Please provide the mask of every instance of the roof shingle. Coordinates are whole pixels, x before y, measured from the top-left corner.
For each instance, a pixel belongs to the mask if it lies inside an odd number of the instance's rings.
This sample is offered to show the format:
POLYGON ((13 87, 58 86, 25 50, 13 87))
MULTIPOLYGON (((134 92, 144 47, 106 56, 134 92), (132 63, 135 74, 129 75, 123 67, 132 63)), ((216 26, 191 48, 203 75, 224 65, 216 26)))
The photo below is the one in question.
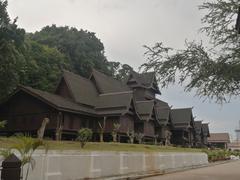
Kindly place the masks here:
POLYGON ((228 133, 210 133, 210 137, 208 137, 208 142, 210 143, 219 142, 228 143, 230 142, 230 138, 228 133))
POLYGON ((92 74, 90 78, 94 77, 97 87, 100 92, 100 94, 111 93, 115 92, 130 91, 130 88, 129 88, 124 84, 120 81, 116 80, 115 79, 104 74, 100 72, 93 69, 92 74))
POLYGON ((64 71, 63 76, 74 97, 75 101, 78 103, 94 106, 96 102, 97 92, 97 91, 94 85, 90 80, 80 76, 68 71, 64 71))
POLYGON ((177 125, 185 126, 190 125, 190 124, 193 119, 192 112, 192 108, 183 108, 181 109, 172 109, 171 112, 172 121, 174 126, 179 126, 177 125))

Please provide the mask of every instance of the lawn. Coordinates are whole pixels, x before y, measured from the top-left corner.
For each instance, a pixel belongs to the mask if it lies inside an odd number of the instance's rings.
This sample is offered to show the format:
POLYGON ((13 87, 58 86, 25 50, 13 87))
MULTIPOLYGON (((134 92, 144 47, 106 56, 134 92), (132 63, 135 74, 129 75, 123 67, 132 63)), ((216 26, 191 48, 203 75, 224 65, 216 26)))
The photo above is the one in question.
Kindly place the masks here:
MULTIPOLYGON (((142 144, 136 144, 116 143, 105 143, 89 142, 82 150, 80 147, 80 143, 75 141, 63 141, 59 142, 55 141, 49 141, 49 140, 45 142, 47 142, 50 150, 69 150, 90 151, 123 151, 150 152, 201 152, 201 149, 188 148, 184 148, 167 146, 146 145, 142 144)), ((17 143, 17 139, 15 138, 0 138, 0 148, 8 148, 12 146, 17 143)))

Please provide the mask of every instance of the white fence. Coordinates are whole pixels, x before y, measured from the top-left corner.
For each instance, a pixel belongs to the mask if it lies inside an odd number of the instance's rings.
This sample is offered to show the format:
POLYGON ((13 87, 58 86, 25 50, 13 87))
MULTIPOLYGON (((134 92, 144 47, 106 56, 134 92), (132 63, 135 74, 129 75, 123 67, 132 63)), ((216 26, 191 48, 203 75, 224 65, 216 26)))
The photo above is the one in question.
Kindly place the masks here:
POLYGON ((43 152, 39 151, 34 154, 34 158, 36 161, 36 166, 34 170, 30 172, 29 180, 75 180, 91 178, 102 178, 118 176, 124 175, 139 174, 155 172, 162 172, 189 168, 196 167, 208 164, 208 159, 206 154, 202 153, 151 153, 129 152, 90 152, 68 151, 50 151, 46 154, 43 152))

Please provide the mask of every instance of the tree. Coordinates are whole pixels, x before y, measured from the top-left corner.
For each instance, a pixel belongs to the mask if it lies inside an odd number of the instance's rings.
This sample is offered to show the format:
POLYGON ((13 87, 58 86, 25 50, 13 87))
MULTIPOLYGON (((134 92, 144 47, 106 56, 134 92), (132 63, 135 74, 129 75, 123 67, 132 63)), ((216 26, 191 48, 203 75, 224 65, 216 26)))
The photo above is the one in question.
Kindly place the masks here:
POLYGON ((41 127, 38 129, 37 134, 38 139, 42 140, 44 136, 45 130, 45 129, 47 125, 50 121, 49 118, 44 118, 42 122, 41 127))
POLYGON ((139 144, 143 144, 142 143, 144 137, 144 134, 142 133, 135 133, 135 137, 139 144))
POLYGON ((135 138, 134 130, 130 131, 128 128, 127 135, 129 139, 129 141, 132 145, 134 142, 134 136, 135 138))
POLYGON ((7 1, 0 0, 0 78, 0 100, 1 100, 11 93, 12 93, 19 83, 36 88, 44 90, 53 91, 56 85, 60 75, 62 69, 69 69, 69 62, 67 57, 54 48, 49 47, 30 40, 26 38, 24 29, 18 28, 16 23, 18 19, 14 19, 13 22, 10 19, 7 12, 7 1))
POLYGON ((0 65, 1 63, 0 70, 0 87, 1 85, 0 92, 0 99, 4 97, 4 95, 10 93, 16 86, 19 80, 19 77, 23 72, 25 62, 24 57, 21 52, 24 50, 24 38, 25 32, 24 30, 17 27, 16 23, 17 19, 14 19, 13 23, 11 21, 8 14, 6 9, 8 4, 7 1, 4 1, 0 0, 0 65))
POLYGON ((210 39, 212 47, 206 47, 200 42, 193 41, 185 43, 186 48, 182 50, 175 50, 169 47, 165 47, 162 43, 157 43, 152 47, 144 46, 146 50, 145 54, 147 58, 147 62, 140 67, 146 71, 153 69, 157 74, 158 79, 163 88, 168 86, 168 85, 176 82, 184 86, 186 91, 196 90, 198 96, 214 99, 218 102, 223 102, 227 100, 232 96, 236 96, 240 94, 240 37, 235 28, 237 14, 239 5, 238 0, 218 0, 216 1, 203 3, 199 8, 208 12, 201 20, 204 25, 201 29, 201 32, 205 32, 210 39))
POLYGON ((102 125, 99 120, 98 122, 99 127, 100 129, 100 133, 99 131, 100 135, 99 133, 100 137, 100 142, 104 142, 104 134, 106 123, 106 117, 104 117, 102 125))
POLYGON ((116 62, 112 61, 108 63, 108 66, 111 73, 111 76, 118 80, 123 80, 128 77, 128 76, 130 73, 131 71, 132 73, 133 69, 130 65, 126 64, 121 64, 120 62, 116 62))
POLYGON ((112 134, 113 140, 113 142, 117 142, 117 137, 119 129, 121 125, 118 123, 114 123, 113 126, 112 134))
POLYGON ((88 77, 90 74, 92 66, 93 67, 107 74, 110 73, 107 66, 107 60, 104 54, 104 47, 102 43, 95 35, 95 33, 87 31, 81 30, 71 27, 71 28, 67 26, 63 27, 58 27, 55 25, 51 25, 53 26, 48 26, 44 27, 41 31, 33 33, 34 34, 28 34, 28 37, 32 40, 44 45, 46 45, 50 47, 55 48, 65 55, 68 59, 70 64, 73 71, 83 76, 88 77))
POLYGON ((79 140, 81 145, 81 148, 85 148, 83 147, 85 146, 87 142, 91 140, 92 136, 93 133, 91 129, 85 128, 83 128, 78 131, 78 135, 77 140, 79 140))
POLYGON ((20 78, 20 83, 35 88, 48 91, 54 91, 55 89, 62 72, 62 69, 67 69, 71 68, 69 66, 67 57, 65 56, 56 49, 54 48, 49 48, 48 46, 39 44, 36 42, 26 39, 25 42, 26 47, 27 47, 24 54, 26 60, 25 73, 20 78))

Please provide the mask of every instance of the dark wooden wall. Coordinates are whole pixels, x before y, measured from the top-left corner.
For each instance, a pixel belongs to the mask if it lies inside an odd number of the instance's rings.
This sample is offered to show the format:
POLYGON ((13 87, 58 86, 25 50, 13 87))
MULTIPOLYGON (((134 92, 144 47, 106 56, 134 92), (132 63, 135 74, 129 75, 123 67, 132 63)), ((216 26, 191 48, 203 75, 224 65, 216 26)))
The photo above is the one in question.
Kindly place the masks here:
POLYGON ((51 122, 47 125, 47 129, 52 129, 56 127, 56 121, 57 113, 58 113, 55 109, 35 98, 22 91, 20 91, 17 93, 12 97, 10 99, 7 103, 3 104, 0 109, 1 109, 0 118, 4 120, 7 120, 7 125, 5 129, 5 130, 10 131, 30 131, 39 129, 41 125, 44 118, 49 118, 51 122))
POLYGON ((138 102, 139 101, 150 100, 155 98, 155 93, 152 89, 148 89, 139 87, 135 88, 134 89, 134 96, 138 102))
POLYGON ((62 78, 57 88, 55 93, 61 96, 66 98, 70 99, 74 98, 71 96, 70 90, 69 90, 65 81, 64 78, 62 78))
POLYGON ((151 119, 150 121, 145 121, 144 124, 144 135, 150 137, 154 137, 155 133, 155 128, 154 123, 151 119))

